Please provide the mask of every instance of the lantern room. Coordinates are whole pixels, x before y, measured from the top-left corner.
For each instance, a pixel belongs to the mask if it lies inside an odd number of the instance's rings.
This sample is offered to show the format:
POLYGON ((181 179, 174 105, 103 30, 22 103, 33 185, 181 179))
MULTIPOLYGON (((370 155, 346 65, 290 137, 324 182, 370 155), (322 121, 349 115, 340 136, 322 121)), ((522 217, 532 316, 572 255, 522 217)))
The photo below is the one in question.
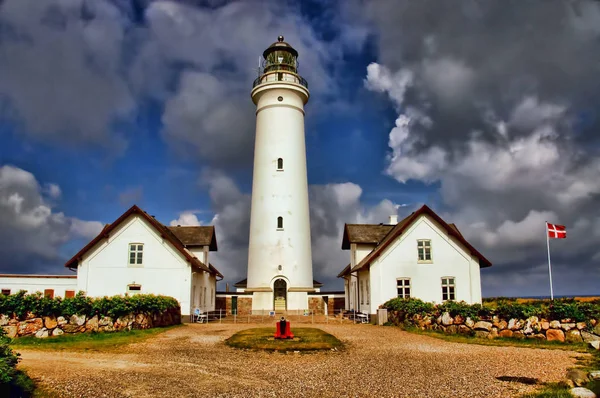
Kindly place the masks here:
POLYGON ((299 84, 308 88, 307 81, 297 74, 298 62, 298 52, 289 43, 285 42, 283 36, 279 36, 277 41, 268 47, 263 53, 263 58, 259 70, 259 77, 254 81, 253 88, 262 83, 282 81, 299 84))

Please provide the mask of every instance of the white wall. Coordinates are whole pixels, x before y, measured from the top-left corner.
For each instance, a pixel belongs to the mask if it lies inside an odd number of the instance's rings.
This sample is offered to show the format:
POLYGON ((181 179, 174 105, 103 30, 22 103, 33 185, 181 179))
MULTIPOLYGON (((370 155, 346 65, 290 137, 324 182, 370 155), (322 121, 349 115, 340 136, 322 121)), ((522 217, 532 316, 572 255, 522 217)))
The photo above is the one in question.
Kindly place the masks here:
POLYGON ((446 277, 455 277, 456 301, 464 301, 468 303, 481 303, 480 269, 477 258, 473 257, 463 246, 448 235, 446 231, 426 215, 421 215, 412 225, 373 262, 370 269, 371 293, 371 308, 375 308, 392 298, 397 297, 396 282, 397 278, 411 278, 411 296, 428 302, 441 303, 442 299, 441 278, 446 277), (432 263, 418 263, 417 246, 417 239, 431 239, 432 263))
POLYGON ((10 293, 14 294, 21 290, 25 290, 29 293, 42 292, 47 289, 54 289, 54 297, 65 297, 65 291, 69 290, 77 293, 77 279, 73 277, 56 277, 40 276, 36 277, 28 276, 2 276, 0 279, 0 289, 10 289, 10 293))
POLYGON ((183 315, 189 315, 191 306, 191 267, 182 254, 172 247, 170 243, 159 236, 151 225, 138 215, 132 215, 111 233, 109 239, 103 241, 85 255, 78 268, 78 277, 77 281, 78 289, 85 291, 88 296, 102 296, 121 295, 127 293, 128 284, 141 284, 141 294, 159 294, 173 297, 179 301, 183 315), (142 267, 129 265, 129 243, 144 243, 143 254, 143 263, 142 267))

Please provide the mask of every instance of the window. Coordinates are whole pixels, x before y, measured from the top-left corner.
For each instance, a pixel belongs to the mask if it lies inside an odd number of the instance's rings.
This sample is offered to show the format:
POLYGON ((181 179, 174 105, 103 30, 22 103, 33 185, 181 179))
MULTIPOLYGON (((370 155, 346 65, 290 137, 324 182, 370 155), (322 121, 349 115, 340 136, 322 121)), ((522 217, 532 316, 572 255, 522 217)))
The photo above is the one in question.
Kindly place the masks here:
POLYGON ((421 262, 430 262, 432 261, 431 250, 431 241, 429 240, 419 240, 417 241, 418 247, 418 261, 421 262))
POLYGON ((283 217, 279 216, 277 219, 277 229, 283 229, 283 217))
POLYGON ((129 245, 129 265, 142 265, 143 255, 143 244, 135 243, 129 245))
POLYGON ((211 288, 211 306, 213 305, 214 301, 214 290, 215 289, 211 288))
POLYGON ((361 305, 364 304, 364 283, 361 279, 360 284, 360 301, 361 305))
POLYGON ((400 278, 402 279, 397 279, 397 293, 398 297, 403 298, 410 298, 411 294, 410 279, 408 278, 400 278))
POLYGON ((206 291, 207 293, 207 289, 208 288, 204 287, 204 298, 203 305, 206 306, 206 295, 207 297, 206 291))
POLYGON ((9 295, 11 294, 11 290, 9 289, 2 289, 1 292, 2 295, 9 295))
POLYGON ((370 282, 367 278, 366 285, 366 304, 369 305, 369 286, 370 282))
POLYGON ((194 285, 192 288, 192 296, 193 306, 195 307, 197 304, 196 290, 196 286, 194 285))
POLYGON ((455 278, 453 277, 444 277, 446 278, 442 278, 442 299, 443 301, 450 300, 455 300, 455 278))
POLYGON ((51 299, 54 298, 54 290, 52 289, 45 289, 44 292, 44 297, 51 298, 51 299))
POLYGON ((277 161, 277 169, 278 171, 282 171, 283 169, 283 160, 282 158, 278 158, 277 161))
POLYGON ((130 294, 137 294, 141 293, 141 285, 133 284, 127 286, 127 292, 130 294))
POLYGON ((65 298, 71 298, 75 297, 75 291, 73 290, 66 290, 65 293, 65 298))

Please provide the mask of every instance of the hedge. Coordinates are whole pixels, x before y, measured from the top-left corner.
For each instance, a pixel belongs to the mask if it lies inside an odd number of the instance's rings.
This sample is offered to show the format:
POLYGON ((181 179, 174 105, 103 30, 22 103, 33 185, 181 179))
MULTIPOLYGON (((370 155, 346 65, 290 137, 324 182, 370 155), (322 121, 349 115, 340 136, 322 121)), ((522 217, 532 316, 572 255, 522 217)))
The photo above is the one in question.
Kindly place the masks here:
POLYGON ((30 314, 37 317, 44 316, 60 316, 69 317, 73 315, 85 315, 90 317, 95 315, 115 318, 133 313, 162 313, 170 309, 180 309, 178 301, 171 297, 148 294, 117 296, 94 298, 86 297, 83 292, 79 292, 74 298, 53 298, 45 297, 39 292, 27 294, 24 290, 12 295, 0 295, 0 313, 5 315, 23 320, 30 314))
POLYGON ((535 316, 549 320, 555 320, 570 319, 576 322, 582 322, 594 319, 600 319, 600 300, 585 302, 577 301, 573 299, 542 300, 525 303, 520 303, 513 299, 500 298, 493 301, 486 301, 483 305, 479 304, 470 305, 464 302, 447 301, 437 305, 414 298, 407 299, 399 298, 394 298, 383 304, 383 308, 404 313, 408 316, 418 315, 433 315, 438 316, 447 311, 453 317, 459 315, 464 318, 469 317, 475 320, 482 318, 488 318, 495 315, 503 319, 524 319, 535 316))
POLYGON ((6 337, 6 333, 3 328, 0 328, 0 396, 5 397, 19 397, 23 398, 32 396, 35 386, 32 380, 22 371, 16 368, 20 359, 19 354, 14 352, 9 346, 11 339, 6 337))

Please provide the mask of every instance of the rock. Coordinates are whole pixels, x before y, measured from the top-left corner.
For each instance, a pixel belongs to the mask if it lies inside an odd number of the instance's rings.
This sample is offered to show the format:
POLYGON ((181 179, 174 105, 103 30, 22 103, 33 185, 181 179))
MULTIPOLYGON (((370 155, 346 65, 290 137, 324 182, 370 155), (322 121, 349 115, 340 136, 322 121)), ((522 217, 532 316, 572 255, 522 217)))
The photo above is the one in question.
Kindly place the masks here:
POLYGON ((590 381, 587 372, 580 368, 573 368, 568 371, 566 377, 574 382, 575 386, 582 386, 586 384, 590 381))
POLYGON ((5 326, 9 324, 10 318, 6 315, 4 314, 0 316, 0 326, 5 326))
POLYGON ((6 336, 10 338, 14 338, 17 336, 18 328, 17 326, 13 325, 9 325, 7 326, 2 326, 2 327, 6 333, 6 336))
POLYGON ((35 337, 38 338, 47 338, 49 334, 48 329, 44 328, 41 328, 37 333, 36 331, 35 337))
POLYGON ((474 322, 470 317, 467 317, 465 321, 465 325, 470 328, 472 329, 475 323, 474 322))
POLYGON ((515 331, 513 334, 513 338, 522 339, 526 338, 525 337, 525 336, 522 331, 515 331))
POLYGON ((118 330, 126 330, 124 329, 130 330, 133 323, 134 319, 133 315, 129 314, 131 315, 127 315, 117 318, 117 319, 114 325, 115 329, 118 330))
POLYGON ((34 334, 43 327, 43 322, 41 318, 32 318, 34 319, 27 320, 19 323, 18 330, 18 335, 21 336, 31 335, 34 334))
POLYGON ((577 324, 576 322, 576 327, 579 331, 580 330, 586 329, 587 325, 586 326, 586 322, 579 322, 577 324))
POLYGON ((459 325, 458 328, 458 333, 466 335, 471 335, 472 333, 471 329, 468 326, 464 325, 459 325))
POLYGON ((494 339, 498 337, 499 337, 498 330, 497 328, 493 327, 487 337, 489 339, 494 339))
POLYGON ((82 326, 85 324, 86 319, 85 315, 72 315, 69 320, 69 324, 73 325, 82 326))
POLYGON ((511 330, 517 330, 521 329, 521 322, 517 319, 514 318, 509 320, 508 327, 511 330))
POLYGON ((62 326, 66 324, 67 322, 67 320, 62 316, 60 316, 57 318, 57 322, 58 326, 62 326))
POLYGON ((458 315, 454 317, 454 324, 459 325, 464 323, 464 318, 460 315, 458 315))
POLYGON ((446 328, 446 333, 451 334, 457 334, 458 330, 458 326, 456 325, 451 325, 446 328))
POLYGON ((548 341, 557 341, 564 342, 565 340, 565 336, 563 331, 559 329, 550 329, 546 331, 546 336, 548 341))
POLYGON ((98 325, 100 327, 111 325, 112 326, 114 322, 113 321, 111 317, 105 316, 99 320, 98 325))
POLYGON ((570 392, 573 397, 578 398, 597 398, 596 394, 590 390, 586 388, 582 387, 577 387, 570 389, 570 392))
POLYGON ((527 320, 525 326, 524 330, 523 328, 523 333, 527 335, 533 334, 533 330, 531 321, 529 320, 527 320))
POLYGON ((596 321, 595 328, 594 326, 593 332, 594 334, 599 335, 600 335, 600 321, 596 321))
POLYGON ((578 343, 583 341, 579 330, 574 329, 569 331, 566 334, 566 340, 567 342, 578 343))
POLYGON ((67 333, 77 333, 84 332, 85 330, 85 326, 74 325, 69 323, 67 323, 61 327, 64 332, 67 333))
POLYGON ((593 371, 589 373, 589 378, 593 380, 600 380, 600 371, 593 371))
POLYGON ((590 322, 592 326, 597 326, 595 325, 599 322, 598 321, 594 319, 593 318, 590 322))
POLYGON ((600 341, 596 340, 597 341, 593 341, 589 343, 590 347, 591 347, 597 350, 600 350, 600 341))
POLYGON ((543 321, 542 320, 541 325, 542 330, 548 330, 550 327, 550 323, 547 321, 543 321))
POLYGON ((480 338, 487 338, 490 332, 481 330, 476 330, 475 333, 475 337, 480 338))
POLYGON ((513 337, 513 331, 508 329, 506 329, 499 332, 499 337, 504 338, 509 338, 513 337))
POLYGON ((99 316, 95 315, 86 321, 85 327, 86 331, 98 331, 99 322, 98 321, 98 317, 99 316))
POLYGON ((508 324, 505 320, 502 320, 498 322, 498 328, 499 330, 503 330, 507 328, 508 324))
POLYGON ((555 320, 550 322, 550 328, 555 329, 560 329, 561 325, 559 321, 558 321, 555 320))
POLYGON ((563 382, 560 382, 565 385, 569 388, 575 388, 575 385, 573 381, 569 379, 568 379, 563 382))
POLYGON ((484 321, 480 321, 476 323, 475 322, 474 329, 477 330, 483 330, 489 332, 491 331, 493 325, 492 324, 492 323, 484 321))
POLYGON ((53 329, 57 327, 58 325, 58 323, 55 317, 53 316, 46 316, 43 318, 44 326, 48 329, 53 329))
POLYGON ((57 336, 65 334, 63 330, 59 328, 55 328, 52 332, 52 336, 57 336))
POLYGON ((442 315, 441 320, 442 325, 447 326, 454 324, 453 319, 448 312, 444 312, 442 315))
POLYGON ((561 327, 564 331, 568 331, 575 328, 576 327, 575 323, 563 323, 562 322, 561 327))
POLYGON ((584 342, 590 342, 600 340, 600 336, 584 331, 581 331, 581 335, 584 342))

